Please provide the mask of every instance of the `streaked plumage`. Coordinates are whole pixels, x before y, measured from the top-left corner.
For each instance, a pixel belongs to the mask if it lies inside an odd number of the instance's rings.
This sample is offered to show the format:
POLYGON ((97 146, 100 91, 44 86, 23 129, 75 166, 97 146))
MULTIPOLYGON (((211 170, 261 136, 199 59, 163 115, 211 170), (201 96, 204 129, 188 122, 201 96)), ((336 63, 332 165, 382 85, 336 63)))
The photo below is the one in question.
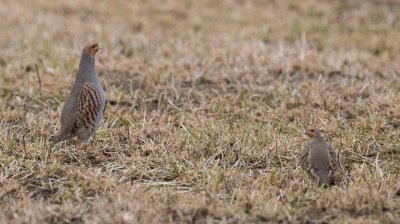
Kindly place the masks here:
POLYGON ((65 104, 62 110, 60 121, 61 125, 59 133, 53 138, 52 143, 54 144, 78 136, 78 143, 89 143, 90 139, 96 131, 104 114, 105 104, 105 94, 103 89, 101 86, 96 73, 95 66, 95 55, 100 48, 101 48, 99 44, 93 44, 85 47, 82 53, 79 68, 75 82, 75 83, 65 104))
POLYGON ((318 130, 311 128, 304 133, 312 139, 308 146, 304 149, 302 154, 300 163, 302 168, 306 171, 311 178, 318 181, 319 185, 324 185, 329 186, 337 184, 340 178, 341 172, 341 165, 338 156, 333 148, 328 144, 324 140, 318 130))

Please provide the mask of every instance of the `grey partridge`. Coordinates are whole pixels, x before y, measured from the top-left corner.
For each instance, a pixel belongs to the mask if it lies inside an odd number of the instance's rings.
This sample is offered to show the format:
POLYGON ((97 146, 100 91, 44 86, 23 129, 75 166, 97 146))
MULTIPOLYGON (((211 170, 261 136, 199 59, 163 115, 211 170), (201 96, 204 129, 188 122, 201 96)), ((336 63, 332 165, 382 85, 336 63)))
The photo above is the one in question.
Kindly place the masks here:
POLYGON ((54 145, 61 141, 67 140, 76 136, 78 139, 78 143, 88 144, 91 138, 95 133, 104 115, 105 103, 105 93, 99 81, 95 67, 95 56, 98 50, 102 48, 100 44, 90 44, 84 48, 80 59, 79 68, 77 73, 75 82, 63 107, 60 120, 61 126, 59 131, 52 141, 52 145, 54 145))
POLYGON ((302 167, 312 179, 317 181, 319 185, 323 185, 327 186, 336 185, 340 179, 341 173, 341 166, 338 155, 332 147, 328 144, 324 140, 319 131, 313 128, 309 128, 303 133, 312 139, 308 145, 303 151, 300 162, 302 167))

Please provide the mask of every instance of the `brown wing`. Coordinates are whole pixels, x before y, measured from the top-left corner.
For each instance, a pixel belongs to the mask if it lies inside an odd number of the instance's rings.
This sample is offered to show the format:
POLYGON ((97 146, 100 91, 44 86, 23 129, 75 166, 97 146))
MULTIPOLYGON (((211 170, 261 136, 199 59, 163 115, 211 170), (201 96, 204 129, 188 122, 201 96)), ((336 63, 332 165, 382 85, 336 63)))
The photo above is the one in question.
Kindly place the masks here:
POLYGON ((84 128, 93 131, 96 126, 96 119, 98 115, 102 111, 101 105, 102 105, 100 96, 99 92, 95 86, 89 83, 85 83, 79 93, 78 101, 77 116, 75 122, 75 129, 78 130, 84 128))
POLYGON ((338 155, 332 147, 328 145, 327 150, 328 148, 330 165, 332 169, 331 178, 332 184, 337 185, 338 185, 341 183, 343 183, 343 181, 345 178, 339 156, 338 155))
POLYGON ((331 146, 327 144, 327 149, 329 153, 329 159, 330 165, 333 170, 337 170, 341 169, 341 165, 339 159, 339 158, 335 151, 331 146))

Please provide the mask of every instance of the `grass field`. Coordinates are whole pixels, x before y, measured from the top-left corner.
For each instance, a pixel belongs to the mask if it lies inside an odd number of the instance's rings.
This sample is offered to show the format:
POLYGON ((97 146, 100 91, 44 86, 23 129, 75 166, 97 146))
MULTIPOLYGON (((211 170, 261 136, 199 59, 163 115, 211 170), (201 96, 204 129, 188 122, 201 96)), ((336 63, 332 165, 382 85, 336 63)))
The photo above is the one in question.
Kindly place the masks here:
POLYGON ((291 0, 281 1, 241 0, 93 1, 19 1, 3 0, 0 7, 0 223, 261 223, 265 222, 324 223, 400 223, 400 156, 399 152, 400 106, 400 1, 337 0, 333 1, 291 0), (82 48, 88 43, 100 42, 105 48, 97 54, 97 71, 107 94, 106 116, 87 150, 80 150, 73 140, 50 149, 48 140, 58 129, 60 111, 74 81, 82 48), (328 142, 340 152, 346 176, 346 184, 329 188, 318 188, 299 166, 299 153, 309 140, 300 133, 310 126, 320 129, 328 142))

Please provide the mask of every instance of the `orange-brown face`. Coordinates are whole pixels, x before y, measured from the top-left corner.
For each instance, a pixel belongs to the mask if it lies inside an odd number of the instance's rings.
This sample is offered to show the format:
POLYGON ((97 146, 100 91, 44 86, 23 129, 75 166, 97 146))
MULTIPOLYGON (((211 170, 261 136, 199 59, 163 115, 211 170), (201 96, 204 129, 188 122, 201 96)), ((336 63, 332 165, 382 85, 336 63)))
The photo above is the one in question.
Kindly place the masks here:
POLYGON ((102 49, 101 45, 96 43, 96 44, 87 45, 84 49, 84 51, 88 53, 92 56, 95 57, 96 54, 98 50, 102 49))
POLYGON ((312 138, 314 138, 319 135, 319 134, 318 130, 317 130, 313 128, 311 128, 307 129, 304 133, 305 134, 309 137, 312 138))

